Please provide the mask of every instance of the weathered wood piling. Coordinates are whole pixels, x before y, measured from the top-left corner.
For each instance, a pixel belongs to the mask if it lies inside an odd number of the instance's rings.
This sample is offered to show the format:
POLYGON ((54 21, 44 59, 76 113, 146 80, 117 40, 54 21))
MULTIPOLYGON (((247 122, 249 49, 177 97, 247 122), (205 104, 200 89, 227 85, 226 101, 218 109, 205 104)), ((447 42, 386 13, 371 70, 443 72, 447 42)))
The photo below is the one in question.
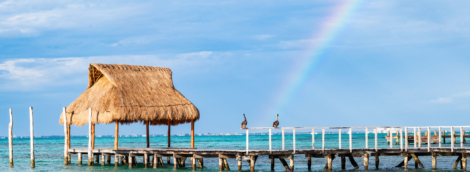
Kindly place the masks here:
POLYGON ((10 107, 9 112, 10 116, 9 131, 9 138, 8 136, 9 144, 9 158, 10 166, 13 166, 14 165, 13 158, 13 121, 12 110, 10 107))
POLYGON ((34 168, 35 168, 35 163, 34 146, 34 128, 33 113, 33 109, 34 108, 30 107, 30 147, 31 163, 31 167, 34 168))

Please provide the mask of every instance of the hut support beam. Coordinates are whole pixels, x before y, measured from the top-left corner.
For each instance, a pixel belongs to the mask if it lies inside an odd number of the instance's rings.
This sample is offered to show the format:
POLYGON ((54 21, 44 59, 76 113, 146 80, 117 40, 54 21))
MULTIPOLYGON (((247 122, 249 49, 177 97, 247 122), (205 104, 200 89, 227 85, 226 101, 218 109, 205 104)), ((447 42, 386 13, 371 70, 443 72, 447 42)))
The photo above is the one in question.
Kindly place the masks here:
POLYGON ((115 121, 115 134, 114 149, 118 150, 116 149, 118 149, 118 145, 119 131, 119 123, 116 119, 115 121))
POLYGON ((95 145, 95 124, 94 123, 90 124, 92 125, 91 129, 92 129, 91 133, 92 132, 91 138, 92 136, 91 140, 92 138, 91 148, 94 149, 95 145))
POLYGON ((88 161, 87 161, 89 166, 92 166, 93 165, 93 161, 92 146, 91 148, 92 142, 92 110, 90 107, 89 112, 89 136, 88 153, 88 161))
POLYGON ((192 120, 191 123, 191 148, 194 148, 195 146, 195 141, 194 126, 194 120, 192 120))
POLYGON ((64 141, 65 139, 64 144, 64 164, 67 165, 68 165, 68 141, 67 136, 68 134, 67 127, 68 129, 67 124, 68 126, 67 118, 66 109, 64 106, 63 110, 64 118, 63 117, 64 127, 64 141))
POLYGON ((35 163, 34 146, 34 128, 33 113, 33 109, 34 108, 30 107, 30 147, 31 163, 31 168, 35 168, 35 163))
POLYGON ((150 145, 149 140, 149 121, 147 121, 146 124, 146 135, 147 147, 148 149, 150 145))
MULTIPOLYGON (((70 149, 71 140, 70 139, 71 135, 70 134, 71 132, 70 127, 71 129, 71 125, 72 124, 68 123, 67 128, 67 149, 70 149)), ((68 164, 71 164, 71 156, 69 153, 67 157, 68 159, 68 164)))
POLYGON ((14 165, 13 160, 13 136, 12 132, 13 124, 12 109, 10 107, 9 112, 10 116, 9 131, 9 138, 8 136, 9 142, 9 154, 10 166, 13 166, 14 165))
MULTIPOLYGON (((171 128, 170 121, 168 121, 168 147, 171 147, 171 141, 170 137, 171 133, 171 128)), ((169 156, 168 158, 168 165, 169 163, 169 156)))

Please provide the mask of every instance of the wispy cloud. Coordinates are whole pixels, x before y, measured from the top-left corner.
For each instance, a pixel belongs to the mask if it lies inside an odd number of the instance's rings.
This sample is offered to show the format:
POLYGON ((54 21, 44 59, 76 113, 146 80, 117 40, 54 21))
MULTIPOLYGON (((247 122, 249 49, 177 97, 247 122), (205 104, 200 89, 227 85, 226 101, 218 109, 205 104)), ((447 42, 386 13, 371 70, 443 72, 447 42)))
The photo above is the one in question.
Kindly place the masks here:
POLYGON ((440 97, 429 101, 430 103, 437 104, 449 104, 458 102, 460 100, 465 99, 469 99, 470 97, 470 92, 463 92, 461 93, 453 94, 453 95, 445 97, 440 97))

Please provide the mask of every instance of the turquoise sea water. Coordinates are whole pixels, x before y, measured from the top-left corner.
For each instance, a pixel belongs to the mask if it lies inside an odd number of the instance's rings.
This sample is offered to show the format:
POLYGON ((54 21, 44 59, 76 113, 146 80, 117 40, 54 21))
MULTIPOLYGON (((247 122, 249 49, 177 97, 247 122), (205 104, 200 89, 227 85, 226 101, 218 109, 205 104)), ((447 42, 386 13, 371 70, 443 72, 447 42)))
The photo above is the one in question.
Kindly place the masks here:
MULTIPOLYGON (((36 168, 30 169, 30 145, 29 138, 18 139, 14 139, 14 167, 9 167, 8 142, 8 138, 0 139, 0 171, 173 171, 172 165, 168 165, 165 169, 144 168, 140 163, 138 167, 130 169, 126 166, 115 167, 114 164, 103 166, 98 165, 90 167, 86 165, 80 166, 77 165, 77 156, 72 154, 72 164, 67 166, 63 166, 63 158, 64 138, 35 138, 35 148, 36 168)), ((238 136, 196 136, 196 147, 199 149, 233 149, 246 150, 246 135, 238 136)), ((380 167, 379 171, 400 171, 404 169, 394 167, 403 160, 403 157, 395 156, 384 156, 380 158, 380 167)), ((146 147, 146 137, 120 137, 119 142, 119 148, 132 147, 146 147)), ((268 135, 250 135, 250 150, 259 149, 269 149, 268 140, 268 135)), ((311 149, 312 137, 310 134, 296 134, 296 149, 311 149)), ((437 166, 439 170, 444 171, 453 170, 452 167, 456 157, 438 157, 437 166)), ((190 147, 190 136, 171 136, 172 147, 190 147)), ((95 148, 111 148, 114 144, 114 137, 96 137, 95 148)), ((196 171, 218 171, 218 158, 206 158, 204 161, 205 168, 203 170, 199 169, 196 171)), ((260 156, 256 164, 256 171, 270 171, 270 162, 267 156, 260 156)), ((295 171, 307 171, 307 161, 304 155, 295 155, 295 171)), ((338 148, 339 145, 338 134, 325 134, 326 143, 325 148, 338 148)), ((86 148, 88 143, 88 138, 84 137, 71 137, 71 148, 86 148)), ((150 137, 151 147, 167 147, 167 136, 150 137)), ((365 148, 365 134, 353 134, 353 148, 365 148)), ((323 158, 312 158, 312 171, 322 171, 327 159, 323 158)), ((282 139, 281 135, 272 135, 273 146, 273 150, 282 149, 282 139)), ((431 156, 419 157, 426 169, 418 169, 421 171, 431 171, 431 156)), ((286 134, 285 139, 285 149, 292 149, 293 145, 292 134, 286 134)), ((386 148, 391 146, 386 144, 385 134, 379 134, 379 147, 386 148)), ((349 134, 342 134, 342 148, 349 148, 349 134)), ((316 149, 321 149, 321 134, 315 135, 315 145, 316 149)), ((334 159, 333 166, 333 170, 341 170, 340 159, 334 159)), ((374 134, 369 134, 368 141, 369 148, 374 148, 374 134)), ((375 171, 375 162, 374 157, 370 157, 369 171, 375 171)), ((275 171, 285 171, 279 160, 276 160, 275 171)), ((231 169, 236 170, 237 168, 235 159, 228 159, 231 169)), ((186 163, 187 168, 180 168, 175 171, 192 171, 189 165, 189 157, 186 163)), ((355 158, 361 170, 363 166, 363 158, 355 158)), ((410 171, 414 171, 414 162, 412 159, 409 163, 410 171)), ((249 172, 249 167, 244 160, 242 169, 249 172)), ((346 166, 347 170, 354 170, 347 160, 346 166)), ((450 147, 448 138, 447 143, 442 145, 446 147, 450 147)), ((137 162, 142 163, 142 157, 138 157, 137 162)), ((86 155, 84 155, 83 164, 86 164, 86 155)), ((458 138, 456 146, 460 146, 460 142, 458 138)), ((432 144, 431 147, 437 147, 437 144, 432 144)), ((397 149, 400 145, 392 145, 397 149)), ((424 143, 421 147, 428 147, 424 143)), ((114 156, 110 162, 114 163, 114 156)))

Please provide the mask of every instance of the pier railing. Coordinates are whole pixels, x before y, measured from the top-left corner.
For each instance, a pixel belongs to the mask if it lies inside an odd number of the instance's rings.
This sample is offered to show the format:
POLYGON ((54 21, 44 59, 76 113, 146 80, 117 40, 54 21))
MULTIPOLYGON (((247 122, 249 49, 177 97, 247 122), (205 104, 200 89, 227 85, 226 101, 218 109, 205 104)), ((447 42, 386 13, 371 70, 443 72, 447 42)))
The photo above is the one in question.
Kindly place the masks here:
MULTIPOLYGON (((348 130, 349 138, 349 148, 345 148, 351 151, 354 149, 371 149, 368 147, 369 139, 369 129, 373 129, 372 133, 376 136, 374 140, 375 144, 374 148, 376 152, 379 148, 378 144, 379 140, 378 134, 380 129, 382 132, 387 130, 388 135, 386 136, 390 147, 390 149, 400 149, 400 151, 412 149, 421 149, 423 137, 426 139, 427 143, 428 152, 430 152, 432 143, 431 138, 438 138, 438 148, 442 148, 442 129, 450 129, 451 143, 451 152, 454 152, 455 143, 456 137, 460 137, 460 149, 465 149, 464 145, 465 137, 470 137, 470 135, 465 135, 464 128, 470 128, 470 126, 423 126, 419 127, 280 127, 276 128, 272 127, 257 127, 245 128, 246 132, 246 152, 249 153, 249 130, 269 130, 269 151, 272 151, 272 130, 282 130, 282 150, 285 150, 285 130, 292 130, 293 142, 293 148, 292 150, 295 154, 296 148, 296 130, 311 130, 312 139, 311 144, 313 150, 319 149, 315 147, 315 130, 321 130, 322 144, 321 151, 330 150, 325 148, 326 143, 325 140, 325 130, 338 130, 338 139, 339 143, 338 149, 343 149, 341 142, 342 130, 348 130), (357 148, 353 148, 352 139, 353 129, 357 131, 359 129, 363 129, 365 134, 365 147, 357 148), (409 139, 410 134, 409 129, 413 130, 412 137, 414 144, 413 148, 409 146, 409 139), (392 142, 394 138, 399 142, 399 148, 393 148, 393 144, 392 142), (431 136, 432 129, 438 129, 438 135, 431 136), (455 135, 455 128, 459 128, 460 135, 455 135), (427 133, 422 137, 422 129, 425 128, 427 133), (393 131, 397 131, 395 137, 393 132, 393 131)), ((470 150, 470 147, 466 148, 470 150)))

